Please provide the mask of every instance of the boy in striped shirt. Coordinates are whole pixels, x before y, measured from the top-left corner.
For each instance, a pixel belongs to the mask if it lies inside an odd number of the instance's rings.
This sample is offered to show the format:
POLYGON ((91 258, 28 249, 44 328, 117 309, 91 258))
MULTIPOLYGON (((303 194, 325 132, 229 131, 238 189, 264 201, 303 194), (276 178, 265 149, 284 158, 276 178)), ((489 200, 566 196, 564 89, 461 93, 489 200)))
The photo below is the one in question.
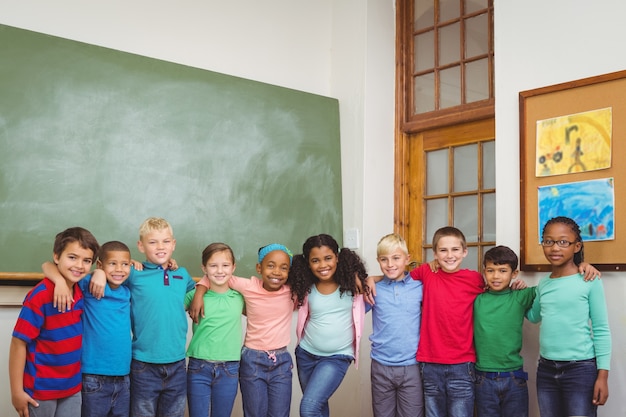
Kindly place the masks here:
POLYGON ((81 361, 83 328, 81 318, 83 307, 83 299, 81 289, 75 284, 89 273, 99 249, 97 241, 89 231, 80 227, 72 227, 56 235, 53 250, 53 260, 67 284, 73 291, 73 303, 68 311, 61 313, 53 305, 54 284, 46 277, 28 293, 25 299, 12 335, 9 356, 9 372, 12 402, 19 416, 29 417, 31 413, 45 417, 81 417, 81 361))

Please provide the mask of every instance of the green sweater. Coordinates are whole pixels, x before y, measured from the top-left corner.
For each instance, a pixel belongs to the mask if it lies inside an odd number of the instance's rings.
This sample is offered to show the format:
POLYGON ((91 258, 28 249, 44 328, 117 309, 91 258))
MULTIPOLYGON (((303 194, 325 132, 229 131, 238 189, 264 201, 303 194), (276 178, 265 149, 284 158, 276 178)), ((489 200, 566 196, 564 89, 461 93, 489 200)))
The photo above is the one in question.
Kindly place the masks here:
POLYGON ((509 289, 499 292, 488 291, 482 294, 478 295, 474 303, 474 340, 477 358, 476 369, 480 371, 491 372, 499 372, 514 371, 523 367, 523 359, 520 354, 522 346, 522 326, 526 311, 532 306, 535 295, 535 287, 513 291, 509 289))
POLYGON ((537 296, 532 308, 528 313, 528 319, 533 322, 541 321, 540 334, 540 353, 542 357, 551 360, 559 361, 582 360, 596 358, 598 369, 610 370, 611 336, 608 321, 608 315, 602 281, 598 279, 589 282, 585 282, 580 274, 570 276, 555 278, 544 277, 540 281, 537 288, 537 296))

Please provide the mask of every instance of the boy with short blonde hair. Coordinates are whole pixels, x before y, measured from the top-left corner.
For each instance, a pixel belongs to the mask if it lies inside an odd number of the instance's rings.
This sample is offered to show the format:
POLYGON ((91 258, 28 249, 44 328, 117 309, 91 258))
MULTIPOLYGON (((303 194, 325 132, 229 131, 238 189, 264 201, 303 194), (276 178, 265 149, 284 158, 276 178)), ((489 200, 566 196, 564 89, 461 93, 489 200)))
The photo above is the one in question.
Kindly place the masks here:
POLYGON ((422 382, 415 353, 420 336, 421 306, 422 300, 422 283, 412 279, 406 269, 410 261, 410 257, 405 240, 399 234, 388 234, 381 239, 377 246, 377 259, 384 277, 376 285, 375 305, 366 305, 367 310, 372 309, 373 332, 369 339, 372 343, 371 352, 371 383, 373 412, 375 417, 419 417, 424 416, 422 382))
POLYGON ((164 218, 152 217, 145 220, 139 228, 140 238, 137 244, 138 250, 146 256, 142 271, 133 270, 129 278, 126 282, 131 292, 131 308, 133 339, 132 343, 131 384, 131 416, 163 415, 184 417, 186 397, 186 377, 185 348, 188 326, 184 303, 186 293, 194 289, 195 282, 185 268, 180 267, 174 271, 168 269, 176 244, 171 225, 164 218))

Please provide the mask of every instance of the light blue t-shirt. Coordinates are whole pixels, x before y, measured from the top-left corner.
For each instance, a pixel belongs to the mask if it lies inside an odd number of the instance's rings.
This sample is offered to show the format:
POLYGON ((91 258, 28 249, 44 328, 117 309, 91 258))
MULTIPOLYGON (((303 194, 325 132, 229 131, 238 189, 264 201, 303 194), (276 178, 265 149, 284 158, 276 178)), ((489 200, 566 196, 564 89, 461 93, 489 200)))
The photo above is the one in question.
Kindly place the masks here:
POLYGON ((314 284, 308 297, 309 314, 300 346, 309 353, 320 356, 328 356, 342 354, 354 357, 353 343, 354 339, 354 330, 352 309, 353 305, 353 298, 348 291, 341 296, 339 288, 331 294, 326 295, 319 293, 314 284))
POLYGON ((416 354, 420 335, 421 309, 423 294, 422 281, 413 280, 407 271, 404 278, 400 280, 391 280, 385 277, 376 284, 375 305, 366 305, 366 310, 372 309, 373 332, 370 338, 371 344, 371 358, 383 365, 390 366, 407 366, 416 364, 416 354))
POLYGON ((123 285, 114 290, 106 283, 103 299, 98 300, 88 290, 92 275, 90 274, 77 283, 84 294, 84 308, 82 317, 83 325, 83 347, 81 365, 83 374, 91 374, 111 376, 123 376, 130 374, 131 350, 131 339, 130 290, 123 285))
POLYGON ((184 306, 185 294, 195 288, 195 283, 185 268, 179 267, 176 271, 165 270, 159 266, 148 262, 144 262, 144 271, 131 270, 131 274, 125 283, 131 291, 131 321, 133 337, 132 346, 132 354, 134 359, 144 362, 161 364, 170 363, 185 359, 185 348, 188 326, 188 320, 184 306))

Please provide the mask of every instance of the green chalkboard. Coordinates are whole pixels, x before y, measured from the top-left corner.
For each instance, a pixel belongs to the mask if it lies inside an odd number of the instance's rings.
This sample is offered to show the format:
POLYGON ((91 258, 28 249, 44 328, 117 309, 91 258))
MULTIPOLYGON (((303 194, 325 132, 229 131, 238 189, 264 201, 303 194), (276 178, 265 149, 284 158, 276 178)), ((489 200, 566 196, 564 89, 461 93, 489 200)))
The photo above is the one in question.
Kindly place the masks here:
POLYGON ((51 259, 54 234, 68 227, 81 225, 93 232, 101 244, 109 240, 122 240, 131 246, 133 257, 142 260, 136 248, 139 224, 149 216, 165 217, 172 225, 177 242, 175 259, 193 275, 200 276, 201 250, 209 243, 220 240, 234 247, 239 275, 252 276, 259 246, 280 241, 299 253, 304 240, 312 234, 330 233, 341 241, 342 215, 338 101, 320 96, 6 26, 0 24, 0 271, 39 272, 42 261, 51 259))

